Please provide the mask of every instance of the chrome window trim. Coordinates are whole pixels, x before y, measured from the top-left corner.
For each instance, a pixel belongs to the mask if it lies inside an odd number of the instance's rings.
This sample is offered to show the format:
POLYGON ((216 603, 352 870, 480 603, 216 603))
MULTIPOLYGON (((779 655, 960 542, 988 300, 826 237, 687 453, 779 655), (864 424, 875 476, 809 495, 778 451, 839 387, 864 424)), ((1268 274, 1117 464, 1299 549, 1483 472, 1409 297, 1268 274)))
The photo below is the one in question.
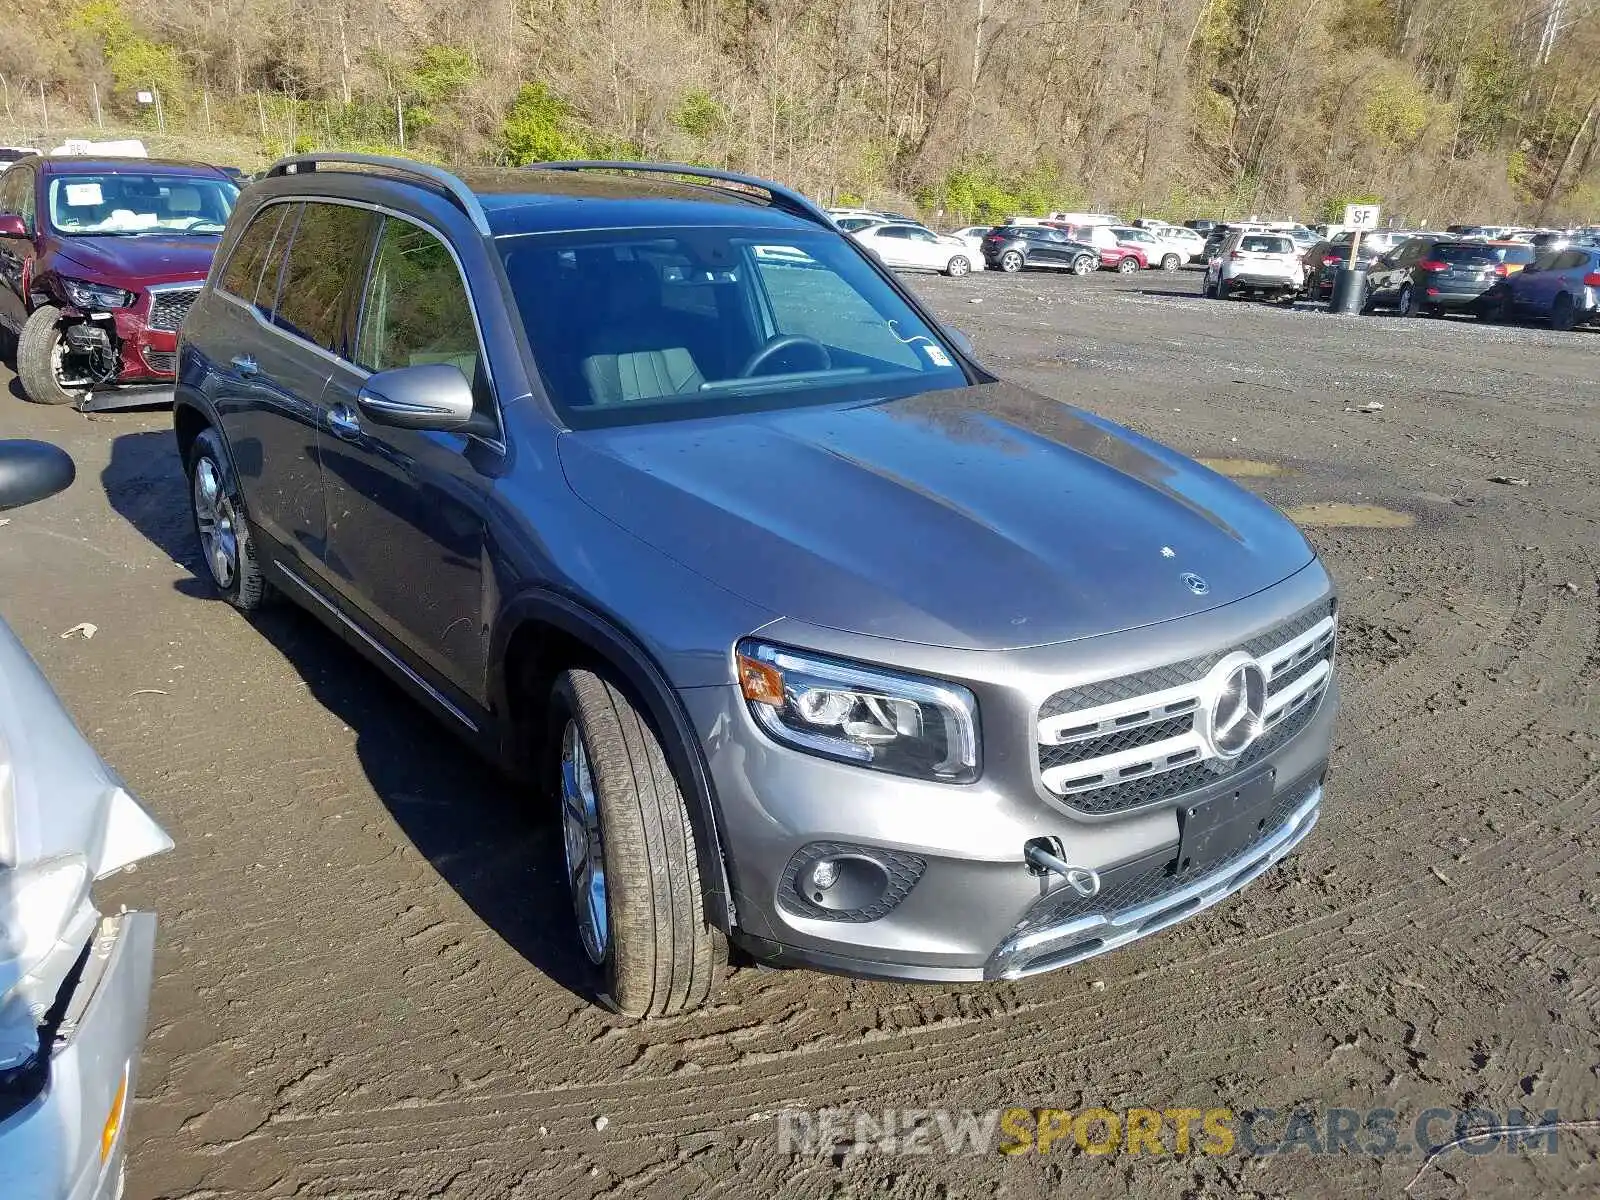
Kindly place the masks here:
MULTIPOLYGON (((315 195, 286 195, 272 198, 261 205, 251 220, 257 219, 270 207, 292 203, 304 204, 321 203, 337 204, 408 222, 439 240, 449 254, 455 266, 472 315, 482 364, 492 403, 497 436, 467 433, 459 435, 479 441, 501 453, 507 450, 503 410, 489 357, 479 308, 458 253, 447 237, 436 227, 419 218, 373 202, 315 195)), ((350 359, 331 351, 263 318, 256 305, 232 294, 220 287, 221 274, 214 293, 248 310, 261 328, 287 338, 314 351, 331 362, 354 372, 360 380, 369 378, 373 373, 350 359)), ((376 252, 375 241, 369 249, 356 316, 357 329, 366 304, 366 290, 376 252)))

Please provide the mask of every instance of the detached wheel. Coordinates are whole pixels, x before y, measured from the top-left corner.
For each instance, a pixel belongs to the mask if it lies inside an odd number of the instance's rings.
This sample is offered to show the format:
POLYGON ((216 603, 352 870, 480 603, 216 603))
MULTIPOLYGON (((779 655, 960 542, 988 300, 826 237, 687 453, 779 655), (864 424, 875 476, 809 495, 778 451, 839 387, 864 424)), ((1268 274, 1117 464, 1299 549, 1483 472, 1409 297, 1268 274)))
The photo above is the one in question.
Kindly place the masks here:
POLYGON ((1167 254, 1160 260, 1160 269, 1167 272, 1175 272, 1180 269, 1182 264, 1180 258, 1177 254, 1167 254))
POLYGON ((948 261, 945 273, 951 277, 961 277, 967 275, 971 269, 970 261, 964 256, 956 255, 948 261))
POLYGON ((1019 271, 1024 267, 1024 260, 1021 253, 1014 250, 1004 252, 1000 259, 1000 270, 1011 274, 1019 271))
POLYGON ((669 1015, 695 1009, 708 999, 723 955, 721 940, 706 924, 692 828, 682 793, 655 733, 627 697, 602 676, 586 670, 568 670, 556 680, 549 708, 565 858, 580 942, 589 961, 602 976, 602 993, 619 1012, 636 1017, 669 1015))
POLYGON ((27 400, 38 404, 65 405, 74 403, 81 394, 79 390, 69 390, 64 370, 64 343, 60 326, 60 311, 52 306, 40 306, 27 320, 18 339, 17 350, 17 375, 27 400))
POLYGON ((200 547, 213 583, 221 597, 245 612, 260 608, 269 596, 269 586, 261 569, 229 459, 214 428, 202 429, 191 448, 188 463, 191 510, 200 547))
POLYGON ((1072 273, 1080 277, 1089 275, 1097 269, 1098 263, 1094 256, 1087 254, 1082 254, 1073 259, 1071 266, 1072 273))
POLYGON ((1136 272, 1140 269, 1140 265, 1137 259, 1130 255, 1121 259, 1116 268, 1119 273, 1132 273, 1136 272))
POLYGON ((1552 310, 1550 321, 1551 329, 1558 331, 1570 331, 1575 327, 1577 320, 1576 308, 1573 299, 1570 294, 1562 293, 1556 297, 1552 310))

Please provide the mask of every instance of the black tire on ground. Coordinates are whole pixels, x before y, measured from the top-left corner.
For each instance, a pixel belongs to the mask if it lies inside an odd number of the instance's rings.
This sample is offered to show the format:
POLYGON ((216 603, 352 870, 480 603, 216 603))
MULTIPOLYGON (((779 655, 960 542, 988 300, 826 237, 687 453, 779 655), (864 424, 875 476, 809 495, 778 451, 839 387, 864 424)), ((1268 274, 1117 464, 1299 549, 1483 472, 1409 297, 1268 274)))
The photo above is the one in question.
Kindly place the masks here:
POLYGON ((1093 273, 1099 266, 1094 256, 1087 254, 1078 255, 1073 261, 1072 270, 1074 274, 1081 277, 1093 273))
POLYGON ((1182 262, 1179 256, 1174 253, 1170 253, 1163 256, 1160 262, 1160 269, 1169 272, 1174 272, 1180 269, 1182 262))
POLYGON ((555 682, 549 708, 557 796, 561 785, 562 735, 569 720, 575 722, 587 756, 598 816, 604 868, 608 939, 601 964, 604 998, 623 1014, 638 1017, 668 1015, 692 1010, 707 1001, 727 951, 720 934, 706 924, 693 832, 684 798, 655 732, 625 695, 607 679, 589 670, 566 670, 555 682))
POLYGON ((1577 313, 1575 304, 1571 295, 1563 292, 1557 296, 1552 308, 1552 314, 1550 319, 1551 329, 1558 331, 1569 331, 1574 328, 1577 321, 1577 313))
POLYGON ((948 261, 945 273, 951 277, 959 277, 967 275, 971 269, 969 259, 963 255, 955 255, 948 261))
POLYGON ((1514 322, 1516 317, 1515 304, 1508 290, 1500 294, 1493 310, 1493 319, 1501 323, 1509 324, 1514 322))
POLYGON ((1134 256, 1128 255, 1119 261, 1116 269, 1120 273, 1133 273, 1140 270, 1140 263, 1134 256))
POLYGON ((1376 308, 1373 289, 1369 284, 1364 291, 1358 311, 1362 315, 1370 315, 1374 313, 1376 308))
POLYGON ((56 350, 61 337, 59 309, 46 305, 36 309, 26 322, 18 339, 16 359, 18 379, 27 399, 37 404, 62 405, 75 403, 79 394, 62 387, 57 378, 56 350))
POLYGON ((1214 293, 1217 299, 1226 301, 1230 296, 1231 289, 1227 280, 1219 277, 1215 287, 1214 293))
POLYGON ((271 598, 272 591, 259 562, 251 531, 228 455, 216 430, 207 427, 199 433, 190 449, 187 466, 191 514, 206 573, 221 597, 244 612, 258 609, 271 598), (213 527, 213 538, 231 538, 230 566, 225 570, 215 561, 202 526, 208 518, 213 527), (213 480, 217 497, 209 514, 203 514, 201 492, 209 489, 213 480))
POLYGON ((1014 249, 1006 252, 1000 257, 1000 267, 1002 271, 1009 273, 1020 271, 1024 265, 1024 260, 1022 254, 1014 249))
POLYGON ((1419 317, 1423 315, 1421 306, 1417 301, 1414 288, 1411 284, 1405 284, 1401 289, 1397 302, 1397 314, 1403 317, 1419 317))

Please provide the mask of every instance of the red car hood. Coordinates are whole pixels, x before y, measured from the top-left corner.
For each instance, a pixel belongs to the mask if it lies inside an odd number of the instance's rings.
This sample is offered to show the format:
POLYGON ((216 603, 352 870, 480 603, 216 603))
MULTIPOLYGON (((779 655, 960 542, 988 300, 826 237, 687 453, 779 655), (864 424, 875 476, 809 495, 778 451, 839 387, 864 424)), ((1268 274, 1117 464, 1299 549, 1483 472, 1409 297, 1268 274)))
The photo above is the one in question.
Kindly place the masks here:
POLYGON ((77 236, 59 239, 56 246, 57 269, 66 274, 81 271, 90 279, 135 287, 143 285, 205 278, 221 236, 140 234, 131 236, 77 236))

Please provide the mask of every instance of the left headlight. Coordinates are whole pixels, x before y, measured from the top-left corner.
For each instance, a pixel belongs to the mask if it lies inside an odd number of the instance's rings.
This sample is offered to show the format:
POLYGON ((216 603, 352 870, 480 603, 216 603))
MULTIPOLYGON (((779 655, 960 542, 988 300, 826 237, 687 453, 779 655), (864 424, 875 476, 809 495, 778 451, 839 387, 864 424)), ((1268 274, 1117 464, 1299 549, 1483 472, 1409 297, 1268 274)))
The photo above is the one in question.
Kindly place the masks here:
POLYGON ((882 668, 817 655, 746 639, 735 648, 740 688, 758 725, 776 741, 803 751, 896 774, 942 782, 967 783, 978 778, 980 764, 975 697, 967 688, 948 682, 900 674, 882 668))
POLYGON ((60 282, 66 298, 77 308, 93 310, 129 307, 136 298, 134 293, 112 286, 84 281, 62 278, 60 282))

